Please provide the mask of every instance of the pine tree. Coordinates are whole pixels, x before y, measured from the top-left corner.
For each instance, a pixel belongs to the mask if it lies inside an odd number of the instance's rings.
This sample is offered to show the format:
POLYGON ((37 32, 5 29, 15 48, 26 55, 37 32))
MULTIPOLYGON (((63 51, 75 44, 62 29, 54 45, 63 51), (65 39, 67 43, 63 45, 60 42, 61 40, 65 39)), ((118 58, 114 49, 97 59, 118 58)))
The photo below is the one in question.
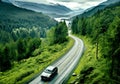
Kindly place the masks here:
POLYGON ((60 22, 56 27, 55 30, 54 39, 54 43, 62 43, 66 41, 67 40, 68 32, 67 27, 65 21, 64 22, 60 22))

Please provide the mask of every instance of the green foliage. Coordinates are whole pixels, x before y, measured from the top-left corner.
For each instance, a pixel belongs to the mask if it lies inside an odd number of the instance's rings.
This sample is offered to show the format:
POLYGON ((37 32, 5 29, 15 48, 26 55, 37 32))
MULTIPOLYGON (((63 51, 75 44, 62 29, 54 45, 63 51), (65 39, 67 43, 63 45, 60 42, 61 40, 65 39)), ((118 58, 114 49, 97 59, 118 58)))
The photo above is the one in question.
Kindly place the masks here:
POLYGON ((32 11, 27 10, 16 7, 10 4, 0 2, 0 34, 1 32, 0 37, 0 56, 0 71, 4 71, 10 69, 14 61, 19 61, 23 59, 29 58, 30 56, 35 56, 35 54, 33 55, 33 52, 37 49, 38 49, 41 44, 40 36, 41 37, 45 37, 46 35, 46 29, 47 29, 53 25, 55 25, 56 22, 47 16, 44 15, 40 13, 36 13, 32 11), (45 23, 46 23, 46 25, 42 25, 45 23), (51 22, 46 22, 49 21, 51 22))
POLYGON ((47 36, 47 40, 46 40, 49 45, 54 44, 54 40, 55 32, 55 27, 52 27, 49 31, 48 29, 47 36))
POLYGON ((35 72, 32 70, 28 70, 30 71, 26 71, 22 73, 19 73, 21 74, 17 77, 16 77, 15 81, 16 80, 15 82, 17 83, 24 78, 28 76, 33 73, 35 72))
POLYGON ((87 33, 86 28, 86 24, 87 24, 85 20, 87 18, 83 18, 79 19, 77 16, 75 20, 73 20, 72 27, 71 26, 73 34, 77 34, 86 35, 86 31, 87 33))
POLYGON ((13 5, 0 2, 0 48, 0 84, 6 84, 4 83, 11 84, 23 84, 25 83, 41 71, 47 66, 55 60, 57 59, 70 49, 73 44, 73 40, 72 40, 66 36, 68 36, 67 32, 67 27, 65 23, 66 22, 61 22, 54 28, 50 29, 47 35, 47 40, 45 39, 40 38, 42 37, 46 37, 46 31, 52 26, 56 24, 56 21, 55 21, 47 16, 43 15, 42 13, 38 13, 15 7, 13 5))
POLYGON ((10 49, 8 45, 6 45, 3 49, 3 51, 1 48, 0 53, 0 71, 4 71, 10 68, 11 66, 10 55, 9 57, 10 53, 10 49))
POLYGON ((12 40, 16 41, 19 37, 24 38, 29 37, 27 36, 36 37, 46 37, 46 30, 50 29, 51 27, 56 25, 56 21, 51 18, 47 16, 42 14, 43 13, 39 13, 24 9, 20 8, 17 7, 12 5, 13 4, 9 4, 1 2, 0 3, 0 43, 6 43, 11 41, 12 40))
MULTIPOLYGON (((19 61, 14 61, 13 63, 14 67, 13 65, 11 69, 4 72, 0 72, 0 84, 24 84, 37 75, 46 67, 57 59, 64 55, 65 53, 66 52, 73 46, 74 42, 74 40, 70 38, 67 40, 69 41, 61 44, 48 45, 50 44, 45 43, 43 39, 41 43, 41 47, 35 50, 34 53, 38 52, 42 52, 39 54, 35 54, 34 58, 33 56, 28 58, 29 59, 23 59, 18 62, 19 61)), ((28 41, 27 41, 28 43, 30 42, 28 41)), ((1 47, 3 46, 1 45, 0 45, 1 47)), ((31 40, 33 39, 28 39, 31 40)))
POLYGON ((78 27, 81 27, 77 25, 80 24, 78 20, 79 20, 77 16, 76 19, 73 20, 71 28, 72 28, 73 35, 74 34, 75 34, 81 31, 79 31, 80 28, 78 27))
MULTIPOLYGON (((120 79, 120 65, 119 67, 120 61, 120 55, 119 57, 120 51, 120 37, 119 39, 120 33, 120 11, 117 10, 120 10, 120 6, 116 5, 107 8, 102 11, 98 11, 97 13, 90 17, 82 18, 77 18, 74 20, 73 21, 73 27, 72 29, 74 34, 82 35, 86 35, 87 37, 91 38, 91 46, 92 44, 93 48, 94 49, 90 48, 90 52, 86 51, 87 53, 83 56, 82 60, 86 63, 82 64, 83 62, 79 65, 81 66, 79 78, 75 80, 80 82, 81 83, 88 84, 88 83, 95 84, 99 84, 103 83, 114 84, 120 83, 119 81, 120 79), (92 66, 93 70, 89 70, 92 66), (76 24, 74 24, 74 21, 76 21, 76 24), (87 60, 87 58, 89 59, 90 57, 90 60, 87 60), (79 29, 79 32, 74 32, 77 31, 78 31, 79 29), (74 28, 75 27, 77 28, 74 28), (91 54, 93 55, 90 55, 91 54)), ((89 48, 86 49, 89 50, 89 48)))
POLYGON ((18 56, 18 60, 20 60, 24 58, 25 56, 26 48, 26 44, 25 46, 24 40, 20 39, 19 39, 17 43, 17 47, 18 53, 20 56, 18 56))
POLYGON ((39 48, 41 44, 41 40, 38 38, 34 38, 33 40, 29 40, 29 43, 27 49, 28 47, 27 57, 28 55, 28 57, 32 55, 33 51, 36 51, 34 50, 39 48))
POLYGON ((58 23, 55 29, 54 36, 54 43, 63 43, 67 40, 68 32, 67 27, 65 21, 64 22, 60 22, 59 25, 58 23))
MULTIPOLYGON (((110 76, 110 71, 111 61, 108 59, 102 58, 104 57, 98 59, 97 61, 95 55, 96 49, 95 45, 93 45, 91 38, 84 36, 80 36, 80 38, 84 41, 86 49, 85 52, 80 60, 79 64, 75 71, 73 72, 77 74, 77 76, 72 76, 68 82, 68 84, 70 83, 73 84, 77 83, 88 84, 95 84, 108 83, 108 84, 112 82, 110 77, 109 74, 110 76)), ((100 57, 100 52, 99 55, 100 57)))
POLYGON ((67 36, 68 38, 68 30, 65 22, 61 22, 59 23, 54 27, 52 27, 49 31, 48 29, 47 36, 47 40, 46 40, 49 45, 51 45, 59 43, 63 43, 67 41, 68 40, 67 36))
POLYGON ((39 38, 32 38, 24 39, 20 38, 17 42, 12 42, 5 44, 5 46, 2 45, 4 44, 0 44, 0 49, 1 47, 0 52, 0 71, 4 71, 10 68, 13 62, 15 61, 19 61, 23 59, 29 58, 31 56, 36 56, 32 54, 34 53, 33 52, 37 49, 41 50, 39 49, 41 44, 41 39, 39 38))

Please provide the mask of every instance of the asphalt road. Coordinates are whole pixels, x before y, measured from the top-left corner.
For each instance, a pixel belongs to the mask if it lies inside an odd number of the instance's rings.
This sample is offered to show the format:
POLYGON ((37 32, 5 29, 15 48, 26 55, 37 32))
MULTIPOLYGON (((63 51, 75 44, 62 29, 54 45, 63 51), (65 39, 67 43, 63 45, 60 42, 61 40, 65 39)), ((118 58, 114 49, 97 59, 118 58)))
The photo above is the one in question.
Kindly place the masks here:
POLYGON ((77 65, 80 59, 80 57, 81 57, 84 50, 84 45, 82 40, 74 36, 70 35, 70 37, 72 37, 75 41, 74 45, 70 50, 70 51, 63 56, 63 57, 53 64, 51 65, 59 67, 58 68, 58 75, 54 77, 54 79, 49 82, 45 82, 41 81, 41 76, 40 78, 41 74, 29 83, 30 84, 65 84, 66 81, 69 77, 73 71, 74 69, 77 65))

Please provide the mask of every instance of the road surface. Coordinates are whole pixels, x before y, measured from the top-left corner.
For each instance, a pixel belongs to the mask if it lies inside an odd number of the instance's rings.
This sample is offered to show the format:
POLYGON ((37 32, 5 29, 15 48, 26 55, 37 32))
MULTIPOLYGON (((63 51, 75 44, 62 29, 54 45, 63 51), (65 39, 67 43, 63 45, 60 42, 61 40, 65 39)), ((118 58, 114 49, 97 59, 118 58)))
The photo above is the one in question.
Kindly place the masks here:
POLYGON ((75 41, 74 45, 70 50, 70 51, 63 56, 63 57, 53 64, 51 65, 59 67, 58 68, 58 75, 54 77, 54 79, 49 82, 45 82, 41 81, 41 79, 40 75, 30 82, 29 84, 64 84, 69 77, 73 71, 74 69, 77 65, 80 59, 80 57, 81 57, 84 50, 84 45, 82 40, 74 36, 70 35, 70 37, 72 37, 75 41))

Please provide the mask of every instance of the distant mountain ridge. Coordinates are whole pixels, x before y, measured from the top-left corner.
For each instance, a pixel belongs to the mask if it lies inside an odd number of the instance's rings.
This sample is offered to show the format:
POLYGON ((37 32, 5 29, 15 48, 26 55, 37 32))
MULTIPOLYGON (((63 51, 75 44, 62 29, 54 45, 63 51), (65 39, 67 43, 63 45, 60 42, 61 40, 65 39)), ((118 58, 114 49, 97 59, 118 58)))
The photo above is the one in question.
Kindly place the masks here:
POLYGON ((120 1, 120 0, 107 0, 107 1, 100 4, 101 5, 109 5, 120 1))
POLYGON ((65 6, 58 4, 52 4, 54 3, 48 4, 36 3, 32 2, 18 1, 13 0, 15 1, 10 0, 12 1, 8 0, 2 0, 5 2, 12 3, 12 4, 21 8, 23 8, 35 11, 36 12, 41 12, 48 15, 53 17, 53 15, 58 16, 66 14, 72 11, 72 10, 68 8, 65 6))
MULTIPOLYGON (((14 36, 13 32, 14 34, 14 31, 18 29, 18 30, 21 29, 26 29, 26 31, 28 31, 23 33, 27 36, 28 35, 27 33, 31 34, 31 36, 37 36, 33 30, 37 29, 35 28, 40 29, 36 31, 40 33, 39 34, 38 36, 43 37, 45 37, 46 33, 46 29, 47 30, 52 27, 56 25, 57 23, 57 21, 56 21, 52 18, 48 16, 43 14, 44 13, 39 13, 29 10, 17 7, 13 5, 8 3, 0 2, 0 42, 6 42, 6 40, 7 40, 11 41, 9 40, 11 39, 1 38, 4 37, 5 34, 7 38, 8 37, 12 39, 13 35, 14 36), (28 32, 31 31, 33 31, 33 33, 28 32)), ((22 36, 23 31, 22 33, 20 33, 22 36)), ((16 38, 20 36, 18 34, 18 36, 16 38)), ((23 37, 25 37, 24 34, 23 37)), ((16 40, 15 38, 14 40, 16 40)))
POLYGON ((1 18, 0 16, 0 22, 2 22, 6 19, 16 20, 15 19, 18 21, 21 20, 26 20, 26 24, 28 22, 33 22, 37 21, 38 18, 39 20, 40 21, 36 22, 36 25, 40 25, 38 26, 43 27, 45 28, 46 27, 50 27, 56 24, 56 21, 48 16, 41 13, 39 13, 29 10, 17 7, 11 4, 3 3, 5 2, 0 2, 0 14, 1 18), (52 22, 47 22, 50 20, 52 22), (45 24, 42 23, 46 22, 45 23, 45 24), (7 17, 2 17, 5 16, 7 17))
POLYGON ((50 13, 52 13, 50 12, 58 14, 67 13, 71 11, 69 8, 68 8, 62 5, 58 4, 44 4, 29 2, 15 1, 16 4, 20 7, 33 10, 37 12, 50 13), (59 12, 58 13, 58 11, 59 11, 59 12))
POLYGON ((107 7, 113 4, 120 2, 120 0, 107 0, 107 1, 100 4, 94 7, 90 8, 89 8, 83 13, 77 16, 79 17, 83 17, 90 16, 94 14, 99 10, 102 10, 107 7))
POLYGON ((30 10, 37 12, 41 12, 53 18, 70 18, 80 14, 84 12, 84 9, 81 9, 81 8, 77 10, 72 10, 69 8, 65 6, 64 5, 51 3, 47 4, 43 3, 45 4, 41 3, 29 2, 22 1, 10 0, 1 0, 4 2, 11 3, 16 6, 22 8, 30 10))

